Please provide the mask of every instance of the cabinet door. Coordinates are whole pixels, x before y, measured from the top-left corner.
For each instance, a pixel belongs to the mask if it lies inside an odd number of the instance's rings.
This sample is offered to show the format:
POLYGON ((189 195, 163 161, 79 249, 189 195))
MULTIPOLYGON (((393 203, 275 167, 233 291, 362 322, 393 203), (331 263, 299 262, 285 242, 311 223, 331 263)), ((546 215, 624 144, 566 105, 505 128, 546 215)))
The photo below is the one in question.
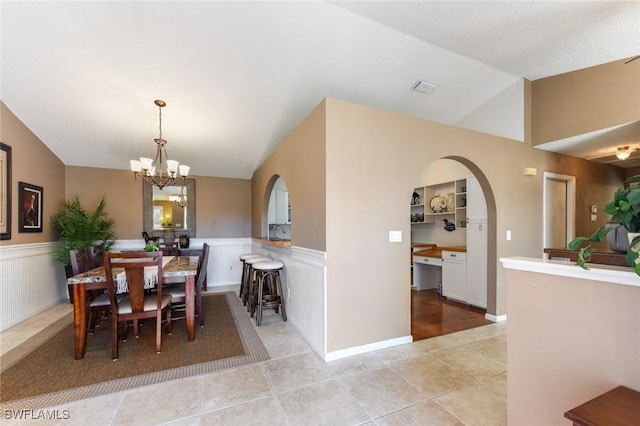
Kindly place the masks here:
POLYGON ((471 220, 467 225, 467 274, 468 278, 467 287, 467 302, 478 307, 486 308, 487 304, 487 247, 488 243, 487 232, 487 225, 485 221, 479 221, 471 220))
POLYGON ((467 209, 466 211, 468 220, 486 220, 487 216, 487 211, 486 204, 482 189, 476 177, 472 175, 467 177, 467 209))
POLYGON ((277 223, 276 220, 276 191, 272 191, 269 202, 268 211, 268 224, 273 224, 277 223))
POLYGON ((288 222, 288 192, 284 191, 276 190, 276 223, 280 224, 284 224, 288 222))
POLYGON ((463 253, 442 251, 442 257, 443 261, 442 272, 443 296, 464 302, 467 302, 467 285, 466 262, 465 257, 463 253))

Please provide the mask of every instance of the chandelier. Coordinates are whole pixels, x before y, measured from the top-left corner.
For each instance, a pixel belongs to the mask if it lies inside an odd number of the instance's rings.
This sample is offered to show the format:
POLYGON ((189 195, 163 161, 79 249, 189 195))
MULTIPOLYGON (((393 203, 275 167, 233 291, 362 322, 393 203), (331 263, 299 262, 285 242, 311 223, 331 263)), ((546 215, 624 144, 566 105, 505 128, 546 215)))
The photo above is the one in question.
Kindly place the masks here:
POLYGON ((173 185, 180 177, 183 181, 188 176, 189 170, 189 166, 183 165, 179 165, 179 161, 169 160, 166 151, 166 147, 167 141, 162 138, 162 108, 166 106, 165 102, 161 100, 155 100, 154 102, 159 108, 159 137, 155 139, 157 145, 157 149, 155 159, 140 157, 139 160, 131 160, 130 165, 136 181, 139 174, 146 183, 157 186, 161 189, 168 185, 173 185), (166 164, 166 172, 163 168, 163 160, 166 164))
POLYGON ((180 195, 171 195, 169 196, 169 200, 177 205, 182 208, 184 208, 187 203, 187 196, 183 193, 184 186, 180 186, 180 195))

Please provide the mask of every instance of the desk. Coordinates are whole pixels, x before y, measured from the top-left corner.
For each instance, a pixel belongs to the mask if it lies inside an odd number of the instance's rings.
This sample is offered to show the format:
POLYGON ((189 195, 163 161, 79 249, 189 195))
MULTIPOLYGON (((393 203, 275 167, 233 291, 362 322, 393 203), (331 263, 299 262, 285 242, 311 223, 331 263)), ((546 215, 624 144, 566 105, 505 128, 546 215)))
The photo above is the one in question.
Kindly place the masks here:
MULTIPOLYGON (((88 309, 87 291, 107 288, 104 267, 99 267, 66 279, 67 283, 73 286, 74 323, 74 347, 75 359, 80 359, 84 357, 86 349, 88 309)), ((182 256, 171 259, 163 268, 163 284, 185 282, 185 293, 186 325, 189 342, 195 339, 195 317, 194 312, 195 278, 198 266, 198 257, 182 256)), ((121 273, 122 269, 115 268, 114 274, 121 273)))
POLYGON ((431 249, 413 253, 412 259, 413 265, 413 288, 418 290, 435 289, 442 281, 442 264, 441 251, 439 250, 431 249))

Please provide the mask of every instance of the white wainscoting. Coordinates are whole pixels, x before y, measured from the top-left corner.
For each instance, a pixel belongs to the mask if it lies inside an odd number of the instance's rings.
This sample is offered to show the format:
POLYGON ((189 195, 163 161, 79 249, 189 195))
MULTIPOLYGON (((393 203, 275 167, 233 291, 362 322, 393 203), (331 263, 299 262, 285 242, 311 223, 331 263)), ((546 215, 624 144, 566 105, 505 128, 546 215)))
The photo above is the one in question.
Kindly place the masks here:
POLYGON ((67 299, 65 272, 62 264, 54 262, 52 255, 56 243, 39 243, 5 246, 0 246, 0 332, 58 303, 67 299))
MULTIPOLYGON (((253 252, 264 254, 284 263, 283 282, 289 323, 309 344, 316 353, 326 360, 326 256, 324 252, 297 247, 280 248, 264 245, 250 238, 214 238, 210 239, 191 239, 190 248, 199 248, 205 241, 211 246, 208 267, 208 286, 239 285, 242 270, 239 256, 244 253, 253 252)), ((55 243, 40 243, 26 245, 0 246, 0 293, 1 299, 0 330, 4 330, 55 304, 68 299, 64 266, 54 262, 52 256, 55 243)), ((139 249, 145 243, 141 240, 120 240, 111 248, 115 251, 139 249)))
MULTIPOLYGON (((60 302, 68 301, 68 296, 64 266, 54 262, 52 255, 55 247, 55 242, 31 244, 0 246, 0 332, 60 302)), ((201 247, 205 240, 211 247, 208 268, 208 286, 239 284, 241 273, 241 264, 238 258, 240 254, 251 251, 252 242, 251 238, 222 238, 220 239, 192 239, 189 247, 201 247)), ((113 251, 141 249, 144 245, 143 239, 137 240, 120 240, 112 247, 113 251)))
POLYGON ((253 252, 266 255, 285 264, 282 279, 286 298, 285 305, 287 312, 288 322, 307 342, 316 353, 326 360, 326 253, 319 251, 294 246, 285 248, 274 247, 261 243, 255 239, 253 252))

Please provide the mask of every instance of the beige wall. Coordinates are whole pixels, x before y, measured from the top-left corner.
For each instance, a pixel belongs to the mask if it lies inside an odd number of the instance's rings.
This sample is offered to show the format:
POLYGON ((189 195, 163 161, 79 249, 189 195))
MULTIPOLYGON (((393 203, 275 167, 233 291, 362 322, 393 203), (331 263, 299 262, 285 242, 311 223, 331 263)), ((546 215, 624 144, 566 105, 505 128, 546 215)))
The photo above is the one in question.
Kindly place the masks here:
POLYGON ((640 391, 640 287, 616 284, 507 269, 508 329, 508 424, 523 426, 563 424, 570 425, 570 421, 563 419, 563 413, 621 384, 640 391))
POLYGON ((268 235, 266 222, 270 192, 274 182, 274 176, 279 175, 285 182, 289 195, 292 216, 291 237, 294 245, 317 250, 325 251, 326 172, 325 161, 325 103, 322 102, 252 175, 252 237, 263 238, 268 235))
POLYGON ((326 213, 318 199, 308 200, 315 207, 313 216, 299 215, 298 210, 305 204, 295 204, 296 195, 292 193, 294 245, 322 250, 320 227, 326 222, 327 280, 327 348, 329 352, 399 337, 410 335, 410 301, 408 257, 410 240, 409 201, 411 191, 419 182, 424 169, 435 160, 447 157, 463 162, 483 183, 493 217, 489 219, 491 261, 489 275, 489 312, 498 315, 506 313, 504 273, 497 261, 500 256, 542 256, 542 176, 544 171, 577 175, 579 199, 576 217, 579 232, 592 232, 597 224, 589 223, 587 206, 593 202, 602 206, 625 176, 622 169, 538 150, 518 142, 332 99, 326 99, 256 173, 253 180, 253 206, 254 236, 259 236, 257 224, 266 213, 264 190, 272 174, 282 174, 290 190, 314 193, 320 179, 322 162, 310 160, 319 155, 318 147, 326 148, 326 213), (403 243, 388 243, 388 233, 391 229, 403 232, 403 243), (523 176, 524 167, 536 167, 539 173, 533 177, 523 176), (299 240, 298 235, 310 235, 318 231, 311 247, 308 240, 299 240), (326 114, 326 143, 322 138, 323 115, 326 114), (310 154, 299 157, 293 154, 303 147, 310 154), (507 229, 512 231, 513 239, 507 242, 504 237, 507 229))
POLYGON ((12 147, 12 173, 11 190, 12 194, 11 219, 11 239, 0 241, 0 245, 8 245, 47 242, 53 239, 49 222, 49 217, 57 210, 58 200, 64 196, 64 164, 6 107, 4 103, 0 102, 0 141, 12 147), (20 181, 39 186, 43 188, 43 233, 18 233, 18 185, 20 181))
POLYGON ((610 63, 533 81, 532 86, 532 144, 536 145, 618 125, 640 120, 640 61, 635 61, 625 64, 626 59, 610 63))
MULTIPOLYGON (((124 170, 106 169, 68 166, 66 170, 66 186, 65 197, 70 198, 77 194, 80 198, 82 205, 89 210, 94 209, 104 193, 107 200, 107 211, 116 221, 116 232, 119 239, 140 239, 143 226, 142 209, 142 184, 139 179, 136 183, 131 172, 124 170)), ((251 203, 250 180, 193 176, 196 183, 196 238, 250 237, 251 225, 250 221, 251 203)))

